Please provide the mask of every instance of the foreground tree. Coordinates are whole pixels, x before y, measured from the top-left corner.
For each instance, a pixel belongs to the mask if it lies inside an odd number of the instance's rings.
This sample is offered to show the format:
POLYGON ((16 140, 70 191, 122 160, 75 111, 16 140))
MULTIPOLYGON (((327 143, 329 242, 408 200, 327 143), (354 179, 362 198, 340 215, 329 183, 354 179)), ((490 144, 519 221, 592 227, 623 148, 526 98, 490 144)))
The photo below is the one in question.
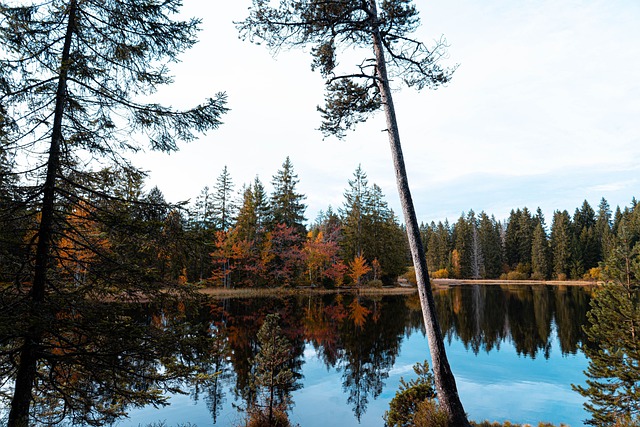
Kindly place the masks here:
POLYGON ((419 25, 418 12, 410 0, 396 0, 379 2, 375 0, 331 0, 325 1, 307 0, 303 1, 281 0, 278 7, 271 7, 268 1, 254 0, 247 19, 238 24, 242 37, 254 41, 264 41, 274 52, 281 48, 311 45, 313 58, 312 69, 318 69, 328 82, 325 108, 319 108, 323 118, 321 129, 325 135, 345 136, 345 132, 382 107, 385 114, 394 167, 409 240, 432 358, 439 401, 453 425, 469 425, 458 395, 456 384, 447 359, 443 339, 438 323, 418 224, 410 192, 400 141, 398 126, 392 96, 391 79, 396 77, 418 89, 429 87, 434 88, 449 81, 453 72, 442 68, 437 64, 444 54, 444 42, 430 48, 409 36, 419 25), (337 68, 336 52, 352 48, 362 48, 371 52, 353 71, 342 71, 337 68))
MULTIPOLYGON (((39 374, 39 369, 49 369, 53 374, 57 355, 51 341, 56 333, 50 321, 67 311, 81 317, 88 307, 83 302, 85 296, 104 298, 107 292, 98 285, 69 289, 54 273, 61 234, 74 227, 65 221, 66 213, 88 198, 96 208, 86 212, 107 221, 104 209, 114 197, 86 184, 92 180, 82 169, 88 165, 112 162, 118 164, 127 173, 134 170, 123 157, 123 151, 138 151, 142 147, 133 137, 148 139, 151 149, 168 152, 176 150, 178 140, 190 140, 199 132, 215 128, 220 124, 219 118, 225 111, 223 93, 190 110, 179 111, 153 103, 144 104, 140 100, 156 91, 158 86, 172 82, 165 63, 177 60, 177 55, 195 43, 198 20, 179 21, 171 19, 179 10, 180 0, 103 1, 55 0, 36 2, 0 3, 0 44, 3 54, 0 64, 0 98, 7 109, 3 122, 8 150, 21 151, 28 158, 22 177, 31 184, 29 198, 35 226, 28 240, 33 259, 24 261, 24 266, 33 266, 27 285, 17 280, 13 293, 20 296, 21 308, 11 307, 13 313, 21 312, 28 320, 26 328, 15 337, 17 344, 2 356, 16 367, 10 371, 14 389, 8 423, 9 427, 29 425, 29 407, 36 396, 46 399, 47 389, 39 384, 56 375, 39 374)), ((93 404, 92 409, 108 412, 113 409, 107 402, 93 404)), ((154 290, 150 287, 131 280, 126 286, 137 286, 147 294, 154 290)), ((112 401, 120 405, 129 398, 124 392, 112 401)), ((79 345, 71 347, 79 358, 87 349, 79 345)), ((144 397, 152 401, 157 398, 150 388, 144 397)), ((99 252, 99 248, 85 244, 86 249, 99 252)), ((85 324, 76 318, 78 326, 85 324)), ((78 333, 81 344, 84 335, 78 333)), ((64 407, 74 412, 74 406, 64 407)))
POLYGON ((587 315, 589 322, 585 329, 588 337, 592 344, 583 348, 589 360, 586 376, 586 386, 573 386, 576 390, 589 401, 583 405, 592 417, 587 423, 598 426, 622 425, 627 426, 638 425, 640 421, 640 243, 634 244, 632 237, 622 225, 621 236, 605 265, 605 274, 609 282, 598 289, 591 303, 591 308, 587 315))

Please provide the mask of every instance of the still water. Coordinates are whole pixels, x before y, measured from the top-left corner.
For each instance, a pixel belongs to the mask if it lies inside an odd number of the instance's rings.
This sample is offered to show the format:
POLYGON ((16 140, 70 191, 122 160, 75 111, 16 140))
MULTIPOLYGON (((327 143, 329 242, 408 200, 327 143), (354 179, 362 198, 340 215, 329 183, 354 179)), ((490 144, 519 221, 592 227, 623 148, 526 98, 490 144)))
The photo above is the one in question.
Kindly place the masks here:
MULTIPOLYGON (((429 358, 417 295, 387 296, 317 295, 284 298, 244 298, 218 300, 203 309, 202 321, 212 324, 224 345, 222 355, 211 371, 219 373, 215 381, 184 396, 173 396, 170 406, 158 409, 149 407, 131 411, 129 418, 119 422, 119 426, 145 426, 152 423, 164 422, 169 426, 187 423, 199 426, 234 426, 242 424, 244 400, 250 382, 251 360, 257 351, 256 334, 265 316, 270 313, 280 313, 283 330, 292 345, 292 367, 298 379, 296 389, 292 391, 293 405, 289 419, 302 427, 325 426, 383 426, 382 417, 397 389, 401 376, 408 380, 414 377, 412 365, 429 358)), ((587 415, 582 408, 583 398, 571 390, 571 384, 583 384, 587 360, 579 349, 584 337, 581 327, 585 321, 590 299, 590 290, 577 287, 523 286, 476 286, 447 287, 435 291, 440 323, 445 335, 449 360, 457 380, 460 396, 470 419, 534 424, 543 421, 580 427, 587 415)))

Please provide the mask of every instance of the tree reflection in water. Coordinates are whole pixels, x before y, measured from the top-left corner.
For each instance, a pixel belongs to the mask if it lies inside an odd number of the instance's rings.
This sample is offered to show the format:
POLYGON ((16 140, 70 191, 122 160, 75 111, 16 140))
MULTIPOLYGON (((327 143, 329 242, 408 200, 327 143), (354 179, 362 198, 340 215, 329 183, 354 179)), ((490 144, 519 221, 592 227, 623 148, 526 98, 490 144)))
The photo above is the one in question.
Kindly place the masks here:
MULTIPOLYGON (((227 366, 220 371, 233 373, 220 376, 220 381, 228 383, 238 406, 243 407, 252 397, 251 376, 253 368, 250 363, 257 351, 256 334, 267 313, 280 313, 282 330, 293 345, 291 368, 301 381, 305 343, 309 344, 327 368, 341 372, 342 388, 349 405, 358 421, 366 411, 371 399, 379 397, 396 359, 403 339, 415 333, 424 334, 419 302, 416 295, 404 296, 358 296, 347 294, 270 298, 224 299, 211 304, 212 322, 218 324, 227 344, 227 366)), ((476 354, 499 349, 503 342, 511 342, 519 355, 534 358, 541 356, 548 358, 553 335, 557 334, 562 354, 574 354, 585 337, 581 327, 585 320, 591 291, 582 287, 519 286, 488 286, 474 285, 436 289, 435 296, 441 327, 448 340, 459 340, 476 354)), ((212 406, 214 421, 219 407, 212 406)))
MULTIPOLYGON (((309 296, 211 299, 195 313, 178 312, 175 316, 166 310, 160 312, 151 307, 127 312, 139 324, 162 324, 163 328, 179 328, 173 336, 182 337, 191 347, 181 346, 181 342, 172 343, 173 356, 157 363, 159 368, 167 359, 190 363, 204 362, 201 380, 189 384, 192 398, 204 400, 214 424, 218 423, 222 408, 231 404, 242 411, 255 399, 254 370, 252 363, 258 350, 257 333, 266 316, 271 313, 279 313, 281 330, 292 346, 289 366, 296 380, 291 390, 280 390, 287 394, 304 385, 302 374, 305 361, 305 348, 314 350, 314 354, 326 368, 340 373, 341 384, 335 384, 335 389, 343 388, 345 402, 359 421, 371 402, 380 396, 398 355, 403 340, 416 333, 424 335, 418 295, 370 296, 346 294, 320 294, 309 296), (205 348, 197 348, 191 338, 208 337, 205 348)), ((504 342, 511 343, 519 355, 532 358, 543 357, 548 358, 552 340, 557 336, 562 354, 574 354, 585 339, 581 326, 585 321, 590 299, 590 289, 577 287, 513 286, 475 286, 436 288, 434 293, 442 332, 449 341, 458 340, 475 354, 497 350, 504 342)), ((154 363, 145 359, 145 367, 154 363)))

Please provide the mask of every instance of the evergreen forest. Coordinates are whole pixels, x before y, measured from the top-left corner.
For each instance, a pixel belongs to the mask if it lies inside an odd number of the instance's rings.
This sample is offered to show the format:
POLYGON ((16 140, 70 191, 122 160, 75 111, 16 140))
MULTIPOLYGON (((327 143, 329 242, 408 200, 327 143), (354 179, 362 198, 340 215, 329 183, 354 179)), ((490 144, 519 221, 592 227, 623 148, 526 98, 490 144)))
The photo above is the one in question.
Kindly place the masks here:
MULTIPOLYGON (((191 284, 208 287, 281 287, 320 286, 325 287, 394 285, 401 276, 412 280, 409 255, 404 227, 388 204, 381 188, 368 182, 366 171, 359 165, 345 186, 342 205, 336 208, 329 206, 310 222, 305 216, 307 195, 300 194, 296 187, 299 181, 291 160, 287 157, 271 179, 269 192, 259 177, 237 188, 229 171, 224 167, 211 187, 204 187, 194 201, 177 205, 168 203, 157 186, 145 192, 145 176, 140 174, 129 175, 106 169, 91 175, 92 185, 109 189, 115 195, 127 194, 128 200, 120 205, 113 200, 110 207, 120 223, 145 232, 143 240, 133 240, 133 234, 118 234, 105 223, 97 220, 98 206, 69 207, 66 219, 77 235, 63 237, 60 243, 64 256, 58 262, 58 275, 82 282, 105 267, 92 253, 94 244, 118 252, 151 280, 161 283, 191 284)), ((452 223, 447 220, 420 225, 431 278, 525 280, 603 280, 602 264, 616 245, 622 226, 636 242, 640 236, 640 215, 635 197, 627 207, 613 209, 603 197, 595 211, 587 200, 571 214, 566 210, 555 210, 549 226, 540 208, 533 212, 527 207, 513 209, 507 218, 500 220, 484 212, 469 210, 452 223)), ((31 229, 27 223, 33 215, 10 173, 4 173, 2 182, 3 236, 0 245, 2 282, 12 282, 19 272, 31 229)), ((10 167, 5 158, 3 167, 7 172, 10 167)))

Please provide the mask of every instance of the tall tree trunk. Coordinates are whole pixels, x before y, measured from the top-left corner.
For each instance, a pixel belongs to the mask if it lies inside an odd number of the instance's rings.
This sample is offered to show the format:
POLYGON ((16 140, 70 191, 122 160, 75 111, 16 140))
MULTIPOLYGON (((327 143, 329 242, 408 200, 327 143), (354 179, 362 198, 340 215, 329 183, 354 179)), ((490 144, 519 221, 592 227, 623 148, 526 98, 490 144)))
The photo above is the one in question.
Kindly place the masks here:
POLYGON ((50 262, 50 249, 53 233, 55 206, 56 180, 59 172, 62 139, 62 120, 65 106, 68 69, 70 65, 70 48, 75 24, 76 0, 71 0, 69 5, 67 29, 64 42, 57 90, 51 141, 47 166, 47 172, 43 189, 42 209, 37 242, 33 284, 30 293, 31 304, 30 313, 32 324, 28 330, 21 349, 19 365, 15 381, 14 391, 7 427, 27 427, 29 423, 29 411, 32 399, 32 391, 35 380, 43 331, 40 318, 41 312, 40 308, 45 300, 47 272, 50 262))
POLYGON ((417 284, 432 361, 438 400, 442 409, 447 412, 452 426, 469 426, 465 411, 459 398, 456 383, 447 358, 442 334, 438 323, 434 300, 429 279, 425 253, 410 191, 403 157, 395 111, 387 73, 381 37, 378 25, 376 0, 370 0, 373 22, 372 27, 373 39, 373 46, 376 59, 377 75, 377 81, 386 118, 387 127, 400 199, 407 229, 407 233, 416 275, 417 284))

